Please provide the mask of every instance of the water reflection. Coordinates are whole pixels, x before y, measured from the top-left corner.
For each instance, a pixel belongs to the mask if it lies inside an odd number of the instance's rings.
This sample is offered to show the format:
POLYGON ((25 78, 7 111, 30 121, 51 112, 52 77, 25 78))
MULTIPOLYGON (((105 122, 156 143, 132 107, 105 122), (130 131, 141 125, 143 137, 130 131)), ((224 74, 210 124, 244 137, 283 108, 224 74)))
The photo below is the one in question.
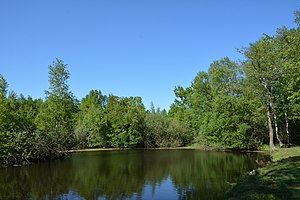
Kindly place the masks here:
POLYGON ((239 154, 220 152, 206 152, 195 150, 130 150, 126 151, 112 151, 80 153, 73 154, 69 159, 62 161, 55 161, 30 165, 23 167, 13 167, 0 169, 0 199, 212 199, 227 190, 230 186, 230 184, 236 181, 238 177, 256 167, 255 159, 263 156, 260 154, 239 154))

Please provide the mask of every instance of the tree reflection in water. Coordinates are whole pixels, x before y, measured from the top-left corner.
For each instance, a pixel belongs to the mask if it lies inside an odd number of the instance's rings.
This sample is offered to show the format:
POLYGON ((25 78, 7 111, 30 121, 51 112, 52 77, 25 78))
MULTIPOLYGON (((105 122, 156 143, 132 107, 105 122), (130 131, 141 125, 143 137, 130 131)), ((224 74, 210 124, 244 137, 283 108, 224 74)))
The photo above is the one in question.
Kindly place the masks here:
POLYGON ((211 199, 224 192, 230 187, 230 184, 236 181, 238 177, 248 172, 256 167, 255 159, 263 159, 263 154, 253 153, 242 154, 219 152, 207 152, 196 150, 123 150, 121 151, 108 151, 77 153, 73 154, 69 159, 33 164, 22 167, 13 167, 0 169, 0 199, 116 199, 211 199))

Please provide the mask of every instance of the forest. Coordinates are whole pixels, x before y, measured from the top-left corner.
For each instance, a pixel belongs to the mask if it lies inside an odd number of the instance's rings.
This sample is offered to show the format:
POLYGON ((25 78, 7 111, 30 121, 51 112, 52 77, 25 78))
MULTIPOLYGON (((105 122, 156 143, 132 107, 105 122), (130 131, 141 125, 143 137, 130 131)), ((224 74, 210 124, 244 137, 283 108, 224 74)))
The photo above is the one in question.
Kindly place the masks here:
POLYGON ((68 80, 71 74, 63 60, 55 59, 49 67, 49 86, 44 98, 34 99, 8 90, 9 82, 0 73, 0 165, 19 165, 35 161, 53 159, 63 157, 69 149, 93 148, 141 148, 180 147, 195 144, 200 146, 217 147, 228 149, 259 149, 263 144, 268 144, 271 150, 285 146, 299 144, 300 133, 300 11, 295 11, 297 27, 289 29, 285 27, 278 28, 275 35, 262 34, 261 38, 245 47, 240 48, 239 52, 244 56, 243 60, 234 61, 227 57, 212 62, 207 72, 201 70, 192 81, 189 87, 176 86, 174 90, 176 98, 168 111, 157 108, 152 104, 149 110, 145 108, 141 97, 121 97, 111 94, 107 95, 96 89, 92 90, 82 99, 78 100, 69 89, 68 80))

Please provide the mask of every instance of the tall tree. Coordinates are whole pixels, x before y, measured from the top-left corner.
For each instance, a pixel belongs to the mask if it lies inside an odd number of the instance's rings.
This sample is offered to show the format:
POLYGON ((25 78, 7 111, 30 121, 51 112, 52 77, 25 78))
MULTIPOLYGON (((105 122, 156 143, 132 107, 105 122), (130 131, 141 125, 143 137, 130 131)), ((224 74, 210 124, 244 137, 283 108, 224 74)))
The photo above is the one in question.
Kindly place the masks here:
POLYGON ((295 12, 296 17, 295 21, 298 26, 289 30, 285 27, 278 29, 276 37, 277 41, 279 44, 280 52, 279 56, 281 57, 282 61, 282 65, 283 73, 281 79, 280 99, 278 108, 281 110, 279 117, 283 118, 285 122, 285 126, 287 142, 289 145, 290 139, 290 128, 289 124, 292 124, 294 127, 291 133, 292 137, 294 134, 294 139, 297 139, 298 137, 297 131, 293 131, 299 127, 300 111, 300 54, 300 10, 295 12))
POLYGON ((278 55, 278 49, 274 41, 274 37, 266 35, 256 42, 250 45, 244 52, 248 62, 245 66, 246 73, 247 77, 253 85, 255 85, 262 101, 264 104, 266 113, 267 121, 269 132, 269 141, 270 149, 272 152, 275 148, 274 143, 274 137, 272 121, 272 107, 273 109, 275 95, 274 94, 274 89, 278 83, 280 78, 283 74, 280 57, 278 55))
POLYGON ((294 12, 295 18, 294 22, 298 25, 299 28, 300 26, 300 9, 294 12))
POLYGON ((5 97, 7 93, 8 84, 6 80, 2 74, 0 74, 0 95, 4 96, 5 97))
POLYGON ((49 82, 50 86, 48 91, 46 91, 46 100, 38 115, 36 120, 39 130, 45 134, 46 134, 53 144, 57 145, 60 148, 68 148, 72 146, 74 141, 73 124, 73 115, 76 110, 76 100, 72 94, 69 90, 69 86, 67 82, 70 76, 67 66, 62 60, 56 59, 49 67, 49 82))
POLYGON ((202 122, 200 128, 200 135, 204 135, 209 142, 220 144, 225 147, 230 148, 252 148, 256 145, 253 141, 253 136, 250 130, 250 121, 247 116, 252 115, 248 108, 249 104, 243 93, 243 73, 240 65, 226 57, 212 63, 208 71, 208 78, 207 84, 202 83, 203 86, 208 85, 210 93, 205 95, 210 98, 204 101, 207 106, 206 110, 202 115, 202 122))

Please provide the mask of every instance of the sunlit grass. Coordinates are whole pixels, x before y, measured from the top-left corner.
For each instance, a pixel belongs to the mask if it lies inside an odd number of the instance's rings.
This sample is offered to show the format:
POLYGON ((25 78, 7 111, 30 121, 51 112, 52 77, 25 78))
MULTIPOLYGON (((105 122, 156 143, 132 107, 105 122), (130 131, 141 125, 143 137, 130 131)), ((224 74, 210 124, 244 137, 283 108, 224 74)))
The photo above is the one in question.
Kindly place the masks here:
POLYGON ((296 156, 300 156, 300 147, 293 147, 291 148, 277 148, 277 150, 271 153, 271 154, 273 161, 277 161, 282 159, 296 156))
POLYGON ((272 159, 273 157, 273 162, 264 167, 257 170, 256 175, 252 176, 248 176, 242 177, 238 183, 229 191, 227 192, 225 196, 220 197, 220 199, 300 199, 300 147, 294 147, 292 148, 278 148, 275 152, 271 153, 272 159))

